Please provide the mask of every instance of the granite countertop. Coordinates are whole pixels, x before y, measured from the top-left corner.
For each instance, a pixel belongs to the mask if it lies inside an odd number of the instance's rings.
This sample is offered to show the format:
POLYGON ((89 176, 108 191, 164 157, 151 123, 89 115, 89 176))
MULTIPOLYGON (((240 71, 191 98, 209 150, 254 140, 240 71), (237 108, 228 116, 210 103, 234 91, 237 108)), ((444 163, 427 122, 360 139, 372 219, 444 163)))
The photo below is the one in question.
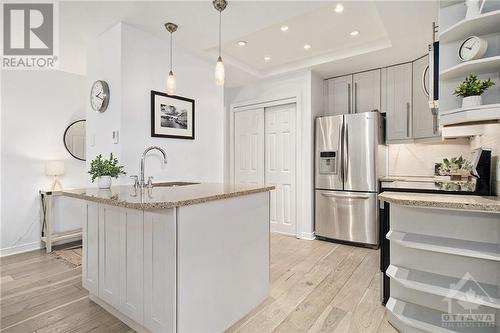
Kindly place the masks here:
POLYGON ((500 213, 500 197, 494 196, 455 195, 445 194, 412 193, 410 192, 384 192, 378 196, 380 200, 395 204, 409 206, 428 207, 441 208, 458 209, 479 211, 500 213))
POLYGON ((82 189, 63 190, 59 192, 60 195, 127 208, 148 210, 170 208, 196 204, 216 200, 218 200, 274 190, 274 186, 243 185, 222 183, 194 183, 170 182, 168 183, 156 183, 152 189, 147 188, 134 190, 133 186, 129 185, 113 186, 109 189, 88 188, 82 189))
POLYGON ((385 176, 379 179, 381 180, 379 181, 386 182, 400 181, 407 182, 434 182, 437 180, 432 176, 385 176))

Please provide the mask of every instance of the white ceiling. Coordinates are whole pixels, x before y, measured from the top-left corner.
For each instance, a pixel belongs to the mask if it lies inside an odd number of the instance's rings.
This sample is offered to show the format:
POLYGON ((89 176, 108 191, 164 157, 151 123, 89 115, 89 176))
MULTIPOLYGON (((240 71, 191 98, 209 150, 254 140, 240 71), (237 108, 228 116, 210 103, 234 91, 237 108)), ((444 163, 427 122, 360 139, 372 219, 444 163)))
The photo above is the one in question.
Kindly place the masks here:
MULTIPOLYGON (((243 1, 229 0, 228 8, 223 12, 223 57, 226 64, 226 86, 234 86, 249 83, 258 79, 299 69, 310 68, 327 77, 413 59, 424 54, 431 39, 431 22, 437 20, 437 1, 341 1, 345 9, 341 14, 335 13, 334 8, 338 1, 243 1), (240 39, 249 43, 242 48, 235 43, 240 39), (348 34, 355 29, 361 33, 354 38, 348 34), (286 33, 280 30, 282 24, 290 27, 286 33), (309 52, 303 49, 305 42, 312 46, 309 52), (264 56, 271 56, 271 61, 265 63, 264 56)), ((176 22, 180 27, 174 35, 174 43, 214 63, 216 59, 218 15, 210 1, 105 1, 60 2, 61 62, 64 55, 82 61, 81 55, 88 42, 117 23, 122 21, 167 40, 168 36, 163 24, 168 21, 176 22)))

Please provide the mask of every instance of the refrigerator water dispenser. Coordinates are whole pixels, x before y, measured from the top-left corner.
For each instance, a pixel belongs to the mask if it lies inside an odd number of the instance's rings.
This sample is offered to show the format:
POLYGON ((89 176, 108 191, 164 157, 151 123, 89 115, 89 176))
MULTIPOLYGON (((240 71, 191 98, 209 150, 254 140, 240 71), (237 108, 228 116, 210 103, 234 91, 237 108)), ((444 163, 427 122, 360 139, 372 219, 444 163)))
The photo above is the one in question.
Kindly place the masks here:
POLYGON ((336 158, 337 152, 333 151, 322 151, 321 153, 320 151, 319 172, 321 174, 337 174, 337 167, 336 158))

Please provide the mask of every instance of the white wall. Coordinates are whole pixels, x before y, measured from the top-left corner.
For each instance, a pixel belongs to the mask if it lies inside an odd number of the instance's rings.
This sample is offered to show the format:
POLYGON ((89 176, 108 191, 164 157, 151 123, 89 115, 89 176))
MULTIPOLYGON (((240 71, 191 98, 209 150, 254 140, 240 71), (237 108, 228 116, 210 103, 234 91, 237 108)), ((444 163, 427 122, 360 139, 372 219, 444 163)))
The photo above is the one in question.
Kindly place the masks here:
MULTIPOLYGON (((236 103, 241 103, 255 101, 269 101, 279 98, 299 97, 299 103, 298 108, 303 116, 300 123, 299 122, 302 137, 299 139, 302 144, 300 148, 302 152, 302 160, 297 167, 297 174, 300 179, 297 189, 298 212, 297 217, 299 236, 306 239, 311 239, 314 235, 313 202, 313 133, 314 117, 322 113, 322 106, 323 86, 318 77, 309 71, 305 71, 262 81, 250 85, 226 90, 226 112, 230 112, 230 105, 236 103), (320 89, 319 93, 316 89, 320 89)), ((226 179, 229 179, 229 159, 226 159, 226 179)), ((229 156, 229 142, 227 139, 226 148, 227 156, 229 156)), ((229 126, 229 122, 226 122, 226 126, 229 126)))
POLYGON ((87 137, 89 157, 112 151, 118 155, 128 174, 120 179, 122 183, 130 183, 129 175, 139 174, 139 165, 141 154, 147 146, 156 145, 163 147, 168 154, 168 164, 163 166, 158 152, 151 152, 146 164, 146 176, 154 176, 154 180, 189 180, 209 182, 222 182, 224 157, 223 142, 224 117, 223 110, 223 89, 215 85, 213 74, 214 64, 206 62, 183 50, 174 43, 174 71, 177 82, 177 95, 195 99, 195 140, 163 138, 151 138, 150 133, 150 90, 165 91, 169 57, 169 47, 167 42, 147 33, 125 24, 119 24, 100 36, 93 44, 100 46, 89 48, 87 68, 88 76, 87 87, 96 79, 105 79, 110 85, 110 106, 104 114, 98 114, 87 107, 88 125, 87 137), (112 144, 112 130, 120 130, 120 144, 112 144))
MULTIPOLYGON (((38 191, 50 187, 52 179, 44 174, 45 160, 65 160, 65 173, 60 180, 65 188, 80 186, 86 182, 85 163, 75 159, 68 154, 63 143, 63 134, 66 127, 73 121, 85 118, 85 104, 87 100, 84 77, 59 71, 2 71, 1 158, 1 236, 0 241, 1 255, 39 248, 41 227, 39 215, 40 207, 38 191)), ((74 207, 56 204, 56 232, 61 232, 79 228, 80 224, 79 216, 83 213, 74 207), (57 219, 62 214, 64 209, 70 209, 75 219, 57 219)))

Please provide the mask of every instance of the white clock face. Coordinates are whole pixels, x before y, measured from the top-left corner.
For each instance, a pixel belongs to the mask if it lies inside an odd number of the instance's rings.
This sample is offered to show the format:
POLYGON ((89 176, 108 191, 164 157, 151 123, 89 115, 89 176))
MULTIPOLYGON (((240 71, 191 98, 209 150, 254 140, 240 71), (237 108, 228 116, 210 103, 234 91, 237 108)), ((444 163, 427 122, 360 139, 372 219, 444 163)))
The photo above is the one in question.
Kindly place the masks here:
POLYGON ((468 38, 464 41, 460 47, 459 52, 459 58, 464 61, 472 60, 477 59, 483 56, 486 50, 486 45, 487 47, 486 41, 474 36, 468 38))
POLYGON ((109 90, 106 82, 100 80, 95 82, 92 86, 90 96, 90 100, 93 110, 101 112, 105 111, 107 107, 109 99, 109 90))

